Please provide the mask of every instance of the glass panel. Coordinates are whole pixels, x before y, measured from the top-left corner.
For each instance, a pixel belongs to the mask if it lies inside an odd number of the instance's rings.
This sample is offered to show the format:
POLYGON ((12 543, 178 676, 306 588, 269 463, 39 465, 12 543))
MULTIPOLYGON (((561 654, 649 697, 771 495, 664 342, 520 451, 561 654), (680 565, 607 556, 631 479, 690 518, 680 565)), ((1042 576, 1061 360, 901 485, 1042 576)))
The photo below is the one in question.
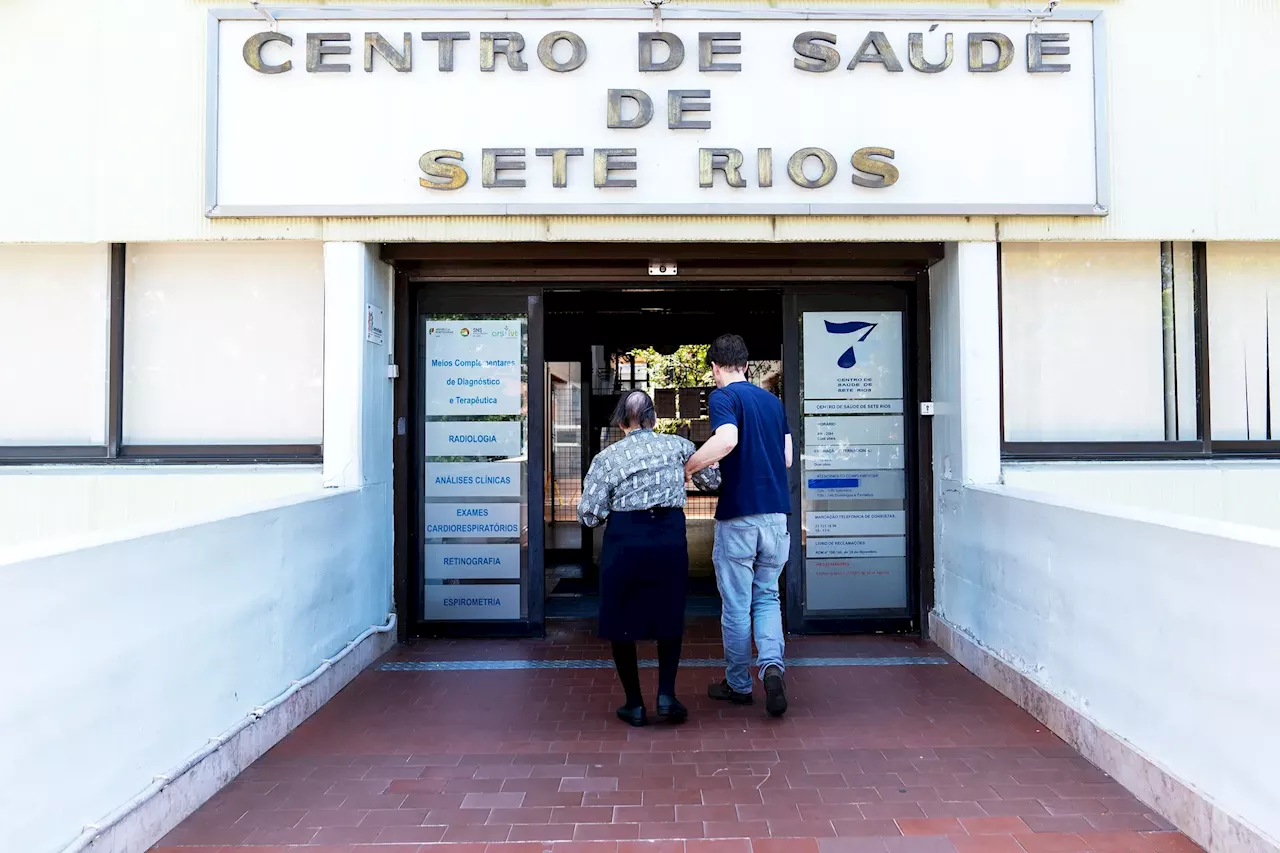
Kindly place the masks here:
POLYGON ((582 531, 577 518, 577 506, 581 495, 583 442, 582 425, 582 395, 581 364, 577 362, 551 362, 546 365, 549 418, 550 450, 548 488, 546 492, 548 533, 545 544, 548 549, 577 549, 582 547, 582 531))
POLYGON ((907 566, 903 341, 901 312, 804 312, 801 319, 801 383, 803 426, 801 431, 802 527, 805 574, 805 614, 828 616, 856 611, 903 609, 908 605, 907 566))
POLYGON ((1207 248, 1207 276, 1212 438, 1219 441, 1280 440, 1280 419, 1276 412, 1276 401, 1280 399, 1280 334, 1274 352, 1270 343, 1271 295, 1277 296, 1277 311, 1280 315, 1280 247, 1269 244, 1239 243, 1208 243, 1207 248))
POLYGON ((424 430, 425 464, 423 619, 431 621, 512 620, 527 618, 528 548, 528 386, 527 322, 524 314, 427 315, 423 319, 424 430))
POLYGON ((1191 243, 1091 243, 1003 244, 1002 253, 1001 309, 1005 440, 1010 442, 1195 440, 1196 434, 1194 282, 1191 243))
POLYGON ((0 245, 0 401, 0 445, 98 445, 106 443, 108 367, 109 251, 106 245, 74 246, 0 245))
POLYGON ((123 438, 126 444, 321 444, 323 431, 324 301, 324 261, 321 243, 266 240, 261 243, 158 243, 129 245, 125 313, 123 438))

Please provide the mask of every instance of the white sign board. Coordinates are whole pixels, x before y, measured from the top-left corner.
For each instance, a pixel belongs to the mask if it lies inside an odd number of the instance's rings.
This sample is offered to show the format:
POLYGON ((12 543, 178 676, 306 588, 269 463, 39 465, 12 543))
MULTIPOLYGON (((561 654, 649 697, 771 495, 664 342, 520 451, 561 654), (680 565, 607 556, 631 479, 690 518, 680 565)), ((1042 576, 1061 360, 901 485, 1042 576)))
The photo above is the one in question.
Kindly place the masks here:
POLYGON ((825 445, 843 448, 858 445, 901 445, 904 433, 904 418, 900 415, 864 415, 860 416, 805 416, 804 421, 804 431, 806 451, 821 451, 825 445))
POLYGON ((808 559, 805 564, 807 608, 811 610, 834 611, 901 608, 907 606, 906 559, 887 557, 859 559, 808 559))
POLYGON ((514 458, 520 456, 522 449, 522 423, 514 421, 502 422, 429 422, 425 425, 427 455, 434 457, 497 457, 514 458))
POLYGON ((806 556, 810 558, 855 558, 878 557, 906 557, 906 536, 871 536, 865 537, 827 538, 809 537, 806 541, 806 556))
POLYGON ((366 303, 366 340, 370 343, 383 344, 385 340, 385 313, 382 308, 366 303))
POLYGON ((808 536, 854 536, 903 535, 906 531, 906 513, 900 510, 876 511, 857 511, 805 512, 805 527, 808 536))
POLYGON ((521 370, 523 321, 507 321, 432 321, 427 329, 424 379, 426 396, 426 415, 431 416, 464 415, 521 415, 523 396, 521 370))
POLYGON ((1059 10, 1034 33, 1030 20, 943 8, 899 14, 750 11, 728 17, 690 9, 664 10, 660 34, 646 5, 604 12, 471 10, 437 18, 404 10, 274 9, 276 28, 251 9, 217 11, 209 38, 206 205, 209 216, 366 216, 548 214, 1104 214, 1107 203, 1102 57, 1094 14, 1059 10))
POLYGON ((425 578, 433 579, 519 579, 521 572, 521 547, 518 543, 506 544, 448 544, 428 543, 425 547, 425 578))
POLYGON ((521 536, 521 505, 517 503, 469 503, 463 504, 429 503, 425 505, 426 525, 426 537, 431 538, 511 538, 521 536))
POLYGON ((895 470, 863 471, 805 472, 803 479, 806 500, 846 500, 850 499, 895 500, 900 501, 905 498, 905 472, 901 469, 895 470))
POLYGON ((473 462, 469 463, 427 463, 425 470, 425 494, 429 497, 471 498, 476 497, 518 497, 522 494, 521 467, 520 462, 499 462, 489 463, 473 462))
POLYGON ((902 318, 901 312, 805 312, 803 318, 804 396, 806 401, 874 399, 893 401, 900 412, 903 395, 902 318))
POLYGON ((805 471, 834 470, 903 468, 905 464, 903 445, 899 444, 883 445, 853 446, 822 445, 806 450, 801 457, 805 471))
POLYGON ((520 618, 520 598, 521 588, 519 584, 465 584, 451 585, 427 584, 424 588, 424 619, 438 621, 511 620, 520 618))

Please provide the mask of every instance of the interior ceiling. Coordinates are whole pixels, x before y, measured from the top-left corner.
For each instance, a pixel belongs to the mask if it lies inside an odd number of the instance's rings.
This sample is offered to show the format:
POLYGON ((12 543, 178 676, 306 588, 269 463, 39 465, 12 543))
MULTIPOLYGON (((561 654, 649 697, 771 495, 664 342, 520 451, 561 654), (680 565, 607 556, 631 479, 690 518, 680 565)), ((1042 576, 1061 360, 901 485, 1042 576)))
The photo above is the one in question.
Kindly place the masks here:
POLYGON ((755 358, 767 359, 780 358, 782 341, 782 298, 778 291, 736 290, 714 291, 548 291, 544 311, 548 360, 568 360, 582 357, 588 346, 603 346, 612 353, 650 346, 661 351, 687 344, 709 343, 718 335, 731 332, 742 335, 755 358))

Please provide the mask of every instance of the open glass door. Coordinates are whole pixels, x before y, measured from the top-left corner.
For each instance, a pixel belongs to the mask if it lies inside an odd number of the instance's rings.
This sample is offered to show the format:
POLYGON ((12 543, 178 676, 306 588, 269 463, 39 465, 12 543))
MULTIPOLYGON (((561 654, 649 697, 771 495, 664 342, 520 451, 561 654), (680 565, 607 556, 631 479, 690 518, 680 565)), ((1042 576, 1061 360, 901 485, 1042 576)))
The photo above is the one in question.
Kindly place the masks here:
POLYGON ((839 295, 802 295, 790 298, 789 335, 800 381, 787 402, 799 450, 793 472, 793 534, 788 610, 789 623, 806 632, 887 630, 910 630, 914 625, 918 580, 915 537, 917 506, 914 443, 916 396, 912 375, 911 340, 907 293, 892 287, 858 285, 839 295))
POLYGON ((418 380, 415 385, 420 457, 417 596, 415 607, 422 635, 534 635, 542 631, 543 477, 543 371, 540 336, 541 304, 538 293, 507 289, 499 295, 474 289, 449 292, 428 287, 419 296, 417 323, 418 380))

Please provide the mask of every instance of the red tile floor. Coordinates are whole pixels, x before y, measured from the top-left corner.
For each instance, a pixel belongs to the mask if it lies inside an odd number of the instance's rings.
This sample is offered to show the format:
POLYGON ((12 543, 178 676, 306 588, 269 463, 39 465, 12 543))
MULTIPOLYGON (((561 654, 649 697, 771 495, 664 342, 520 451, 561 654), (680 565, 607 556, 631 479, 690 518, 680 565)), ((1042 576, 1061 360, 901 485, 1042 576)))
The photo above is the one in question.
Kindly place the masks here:
MULTIPOLYGON (((387 671, 372 667, 154 847, 155 853, 278 853, 289 850, 331 853, 965 853, 1191 853, 1200 849, 1033 719, 931 646, 900 638, 797 638, 787 646, 790 658, 858 658, 863 665, 800 666, 787 673, 791 710, 783 720, 767 719, 761 696, 753 707, 724 706, 705 698, 705 685, 723 674, 709 667, 682 669, 677 689, 692 713, 685 726, 630 729, 612 716, 621 694, 609 669, 538 669, 483 671, 387 671), (893 658, 942 659, 942 665, 898 665, 893 658)), ((589 625, 561 622, 546 641, 423 641, 394 650, 383 662, 605 659, 607 647, 591 638, 589 625)), ((693 623, 685 645, 687 659, 718 657, 718 623, 708 620, 693 623)), ((655 670, 642 671, 648 693, 655 691, 655 670)))

